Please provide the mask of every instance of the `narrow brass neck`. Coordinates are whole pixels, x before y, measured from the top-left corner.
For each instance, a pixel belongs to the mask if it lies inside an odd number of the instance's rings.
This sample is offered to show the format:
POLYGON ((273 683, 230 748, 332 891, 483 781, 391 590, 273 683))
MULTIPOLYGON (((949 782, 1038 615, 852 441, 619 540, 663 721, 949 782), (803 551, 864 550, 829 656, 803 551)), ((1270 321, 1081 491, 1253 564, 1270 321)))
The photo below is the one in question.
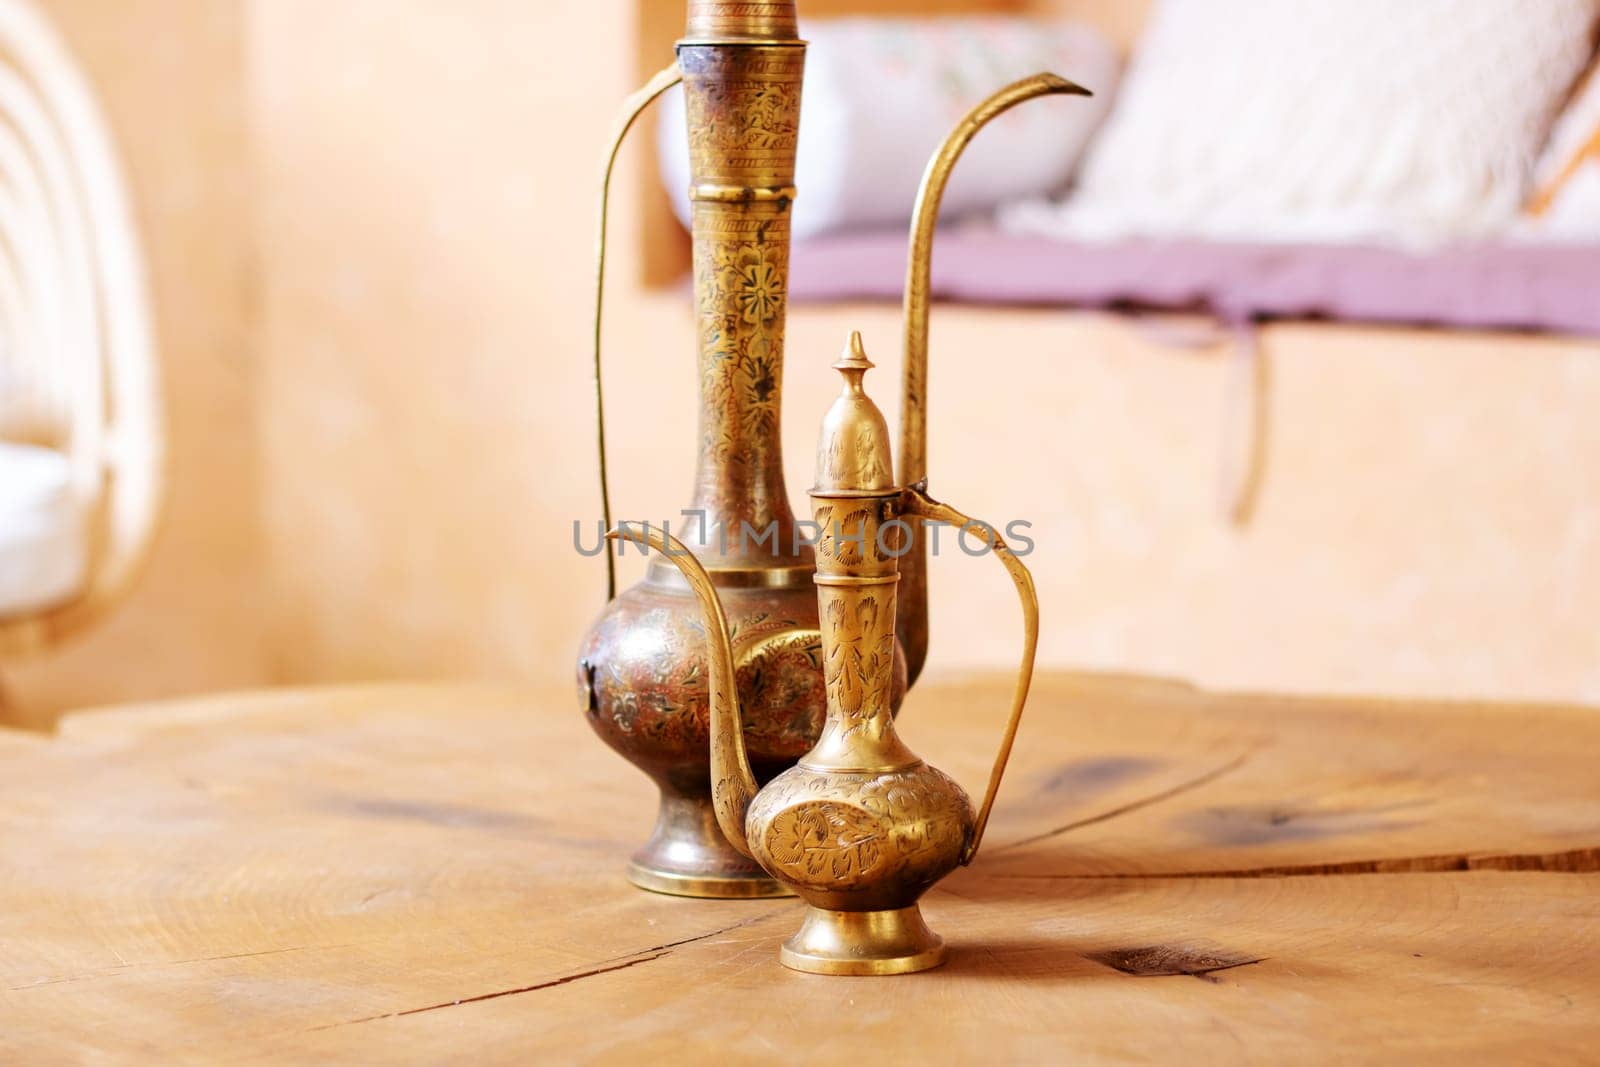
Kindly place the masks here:
POLYGON ((827 717, 818 742, 802 760, 802 765, 815 770, 884 772, 913 766, 920 762, 896 735, 893 719, 896 597, 899 580, 895 555, 901 544, 890 507, 900 496, 898 489, 876 495, 832 495, 821 489, 811 492, 813 520, 819 528, 815 580, 818 596, 822 658, 827 696, 827 717))
POLYGON ((817 449, 815 487, 811 490, 812 516, 818 530, 816 569, 823 664, 828 697, 827 718, 819 741, 803 760, 805 767, 841 770, 882 771, 912 766, 919 762, 895 734, 892 713, 895 671, 897 568, 903 533, 892 510, 902 493, 892 482, 889 434, 883 415, 864 390, 863 378, 873 365, 867 357, 859 333, 852 333, 843 356, 832 365, 843 377, 843 389, 823 418, 817 449))
POLYGON ((685 97, 691 168, 691 221, 700 382, 698 463, 691 508, 700 513, 685 538, 705 565, 716 572, 810 563, 811 550, 798 539, 783 475, 780 423, 790 240, 790 221, 805 49, 796 38, 794 3, 692 1, 686 41, 677 47, 685 97))

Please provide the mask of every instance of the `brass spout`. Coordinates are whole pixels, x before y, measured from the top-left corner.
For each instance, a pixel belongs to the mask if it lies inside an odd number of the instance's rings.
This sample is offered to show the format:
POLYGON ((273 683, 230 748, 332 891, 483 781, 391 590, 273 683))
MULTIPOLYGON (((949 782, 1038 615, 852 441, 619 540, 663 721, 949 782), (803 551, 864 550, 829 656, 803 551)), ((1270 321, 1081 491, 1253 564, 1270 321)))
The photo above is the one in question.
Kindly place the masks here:
POLYGON ((696 596, 704 617, 710 667, 708 678, 710 722, 710 753, 713 806, 719 828, 733 848, 747 857, 751 855, 745 832, 746 814, 759 788, 746 753, 730 632, 726 615, 709 573, 682 542, 662 530, 646 525, 641 529, 630 526, 607 531, 607 541, 626 540, 650 546, 674 564, 696 596))
MULTIPOLYGON (((898 480, 904 485, 925 490, 927 474, 926 429, 928 328, 932 247, 941 200, 953 168, 970 141, 984 125, 1017 105, 1040 96, 1057 94, 1092 95, 1090 91, 1056 75, 1044 72, 1017 82, 993 94, 964 117, 929 162, 920 187, 911 224, 904 303, 904 369, 898 480)), ((925 662, 928 644, 927 566, 924 538, 917 535, 901 560, 897 630, 905 649, 909 683, 914 683, 925 662)))

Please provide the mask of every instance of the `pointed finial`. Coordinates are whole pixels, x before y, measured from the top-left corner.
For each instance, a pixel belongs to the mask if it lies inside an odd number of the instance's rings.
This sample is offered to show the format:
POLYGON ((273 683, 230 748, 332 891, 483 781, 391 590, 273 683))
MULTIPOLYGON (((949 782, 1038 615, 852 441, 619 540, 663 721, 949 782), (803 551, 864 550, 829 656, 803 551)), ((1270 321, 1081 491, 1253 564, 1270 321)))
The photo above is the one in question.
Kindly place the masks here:
POLYGON ((857 369, 864 371, 872 368, 876 365, 867 357, 860 331, 854 329, 850 334, 844 351, 836 362, 832 366, 838 370, 857 369))
POLYGON ((846 387, 849 392, 860 394, 863 389, 863 379, 865 372, 876 365, 867 357, 860 332, 852 330, 845 348, 839 357, 831 366, 840 371, 847 383, 846 387))
POLYGON ((880 411, 864 391, 862 379, 866 371, 875 365, 866 355, 860 331, 852 331, 844 351, 832 365, 845 379, 845 386, 824 419, 817 455, 817 478, 813 492, 824 494, 831 492, 868 493, 887 491, 893 487, 887 426, 880 411))

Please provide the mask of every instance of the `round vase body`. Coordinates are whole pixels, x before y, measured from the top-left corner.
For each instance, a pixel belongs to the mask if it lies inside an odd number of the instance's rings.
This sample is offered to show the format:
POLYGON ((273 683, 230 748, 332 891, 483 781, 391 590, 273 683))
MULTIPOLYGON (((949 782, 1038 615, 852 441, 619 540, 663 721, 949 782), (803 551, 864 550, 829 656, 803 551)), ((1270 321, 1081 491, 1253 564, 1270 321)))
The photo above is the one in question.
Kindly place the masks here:
MULTIPOLYGON (((791 892, 729 846, 716 826, 710 798, 708 659, 702 609, 676 573, 653 564, 648 577, 610 601, 581 643, 578 691, 590 725, 607 744, 653 779, 661 791, 661 805, 653 835, 632 857, 629 879, 644 888, 686 896, 733 897, 785 895, 791 892)), ((816 743, 827 713, 816 593, 809 570, 770 572, 804 578, 787 585, 724 585, 717 590, 730 623, 745 742, 754 773, 764 783, 789 767, 816 743)), ((897 649, 893 703, 897 709, 906 687, 904 657, 897 649)))

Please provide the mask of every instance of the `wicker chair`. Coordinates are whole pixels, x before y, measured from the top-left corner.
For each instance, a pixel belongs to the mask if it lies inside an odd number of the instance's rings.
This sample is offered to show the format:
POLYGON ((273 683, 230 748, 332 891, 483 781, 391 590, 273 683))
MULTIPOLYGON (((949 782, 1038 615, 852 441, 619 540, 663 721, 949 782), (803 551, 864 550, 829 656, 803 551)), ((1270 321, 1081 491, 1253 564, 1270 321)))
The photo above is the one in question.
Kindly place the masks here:
POLYGON ((0 454, 0 506, 24 509, 0 516, 0 579, 10 579, 9 596, 0 596, 0 656, 10 657, 48 647, 101 616, 129 589, 151 542, 162 495, 164 450, 158 380, 143 261, 118 160, 88 82, 47 20, 26 0, 0 0, 0 454))

